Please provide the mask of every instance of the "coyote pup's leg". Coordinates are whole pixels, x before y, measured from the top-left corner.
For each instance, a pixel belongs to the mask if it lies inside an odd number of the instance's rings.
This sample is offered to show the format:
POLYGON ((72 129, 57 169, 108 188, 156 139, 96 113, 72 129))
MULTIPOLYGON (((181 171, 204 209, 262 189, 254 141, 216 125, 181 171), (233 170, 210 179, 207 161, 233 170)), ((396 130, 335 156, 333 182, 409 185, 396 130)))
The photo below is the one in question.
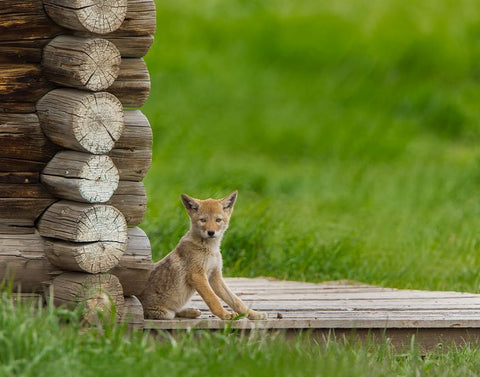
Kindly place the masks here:
POLYGON ((248 308, 239 297, 232 292, 228 287, 223 279, 222 275, 218 272, 214 272, 210 280, 211 285, 215 293, 223 300, 236 312, 242 314, 246 314, 248 319, 257 320, 266 319, 267 317, 266 313, 258 312, 248 308))
POLYGON ((192 318, 197 318, 201 315, 201 311, 197 309, 193 308, 185 308, 176 313, 177 318, 178 317, 185 318, 189 318, 194 319, 192 318))
POLYGON ((171 310, 165 308, 159 307, 151 307, 149 308, 144 310, 144 312, 145 318, 152 319, 157 319, 166 320, 173 319, 175 316, 175 312, 171 310))
POLYGON ((205 302, 213 314, 220 318, 224 320, 233 319, 237 316, 237 313, 227 311, 223 307, 221 303, 215 293, 212 289, 205 274, 199 273, 195 273, 190 276, 190 283, 192 287, 196 290, 205 302))

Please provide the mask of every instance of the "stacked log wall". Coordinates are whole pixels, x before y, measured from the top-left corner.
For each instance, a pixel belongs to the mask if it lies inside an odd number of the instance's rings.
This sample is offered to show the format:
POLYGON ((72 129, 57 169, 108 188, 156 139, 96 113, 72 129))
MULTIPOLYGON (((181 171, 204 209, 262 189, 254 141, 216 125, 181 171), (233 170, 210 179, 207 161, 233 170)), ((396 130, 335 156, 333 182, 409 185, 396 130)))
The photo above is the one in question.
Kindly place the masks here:
POLYGON ((146 209, 146 194, 142 181, 151 164, 152 133, 147 118, 137 109, 144 104, 150 91, 150 77, 143 57, 152 45, 156 25, 154 0, 105 0, 102 7, 93 1, 87 6, 80 0, 5 0, 0 14, 0 140, 0 280, 11 280, 15 290, 28 293, 41 292, 53 295, 53 302, 71 305, 84 304, 88 318, 112 303, 116 304, 119 317, 126 318, 131 314, 136 327, 140 326, 138 301, 133 295, 141 293, 153 265, 148 237, 136 226, 141 222, 146 209))

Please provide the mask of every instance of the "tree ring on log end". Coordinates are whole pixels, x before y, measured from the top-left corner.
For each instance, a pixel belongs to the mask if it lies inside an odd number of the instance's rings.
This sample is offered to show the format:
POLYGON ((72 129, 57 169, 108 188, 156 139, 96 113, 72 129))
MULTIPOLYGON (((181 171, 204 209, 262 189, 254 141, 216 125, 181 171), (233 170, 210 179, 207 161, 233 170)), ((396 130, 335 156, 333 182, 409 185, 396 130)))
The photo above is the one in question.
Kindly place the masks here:
POLYGON ((119 179, 119 173, 111 158, 105 155, 94 155, 80 152, 70 151, 62 151, 57 153, 44 169, 41 176, 42 182, 54 196, 65 199, 83 202, 94 203, 102 203, 108 201, 112 196, 118 187, 119 179))
POLYGON ((52 264, 64 270, 85 272, 94 274, 106 272, 117 266, 126 249, 123 244, 116 242, 111 242, 103 241, 88 243, 79 243, 55 240, 50 239, 45 242, 45 253, 52 264))
POLYGON ((118 76, 120 68, 121 57, 120 53, 114 44, 105 39, 97 38, 83 38, 71 36, 61 35, 52 40, 44 49, 42 63, 46 77, 51 81, 58 84, 66 86, 95 91, 104 90, 111 86, 118 76))
POLYGON ((40 218, 37 225, 41 235, 45 237, 58 239, 75 242, 95 242, 100 241, 117 242, 124 252, 126 248, 127 238, 127 224, 125 218, 121 212, 113 206, 97 204, 93 205, 73 202, 65 200, 61 200, 51 205, 40 218))
POLYGON ((64 0, 44 0, 45 9, 50 17, 58 24, 62 26, 70 29, 89 32, 99 34, 104 34, 112 32, 118 29, 124 21, 127 11, 127 0, 71 0, 66 7, 64 0))
POLYGON ((122 134, 124 127, 124 116, 123 105, 115 96, 107 92, 99 92, 95 93, 71 89, 57 89, 51 91, 38 101, 36 107, 43 132, 55 143, 66 148, 98 154, 108 153, 122 134))
POLYGON ((111 310, 115 307, 117 312, 116 316, 118 320, 123 309, 124 301, 123 291, 120 282, 115 276, 108 274, 87 274, 83 273, 67 272, 56 277, 52 282, 53 290, 50 291, 53 293, 53 301, 56 306, 65 306, 73 308, 79 305, 83 305, 83 318, 90 324, 97 324, 99 320, 99 314, 103 317, 108 320, 110 317, 111 310))

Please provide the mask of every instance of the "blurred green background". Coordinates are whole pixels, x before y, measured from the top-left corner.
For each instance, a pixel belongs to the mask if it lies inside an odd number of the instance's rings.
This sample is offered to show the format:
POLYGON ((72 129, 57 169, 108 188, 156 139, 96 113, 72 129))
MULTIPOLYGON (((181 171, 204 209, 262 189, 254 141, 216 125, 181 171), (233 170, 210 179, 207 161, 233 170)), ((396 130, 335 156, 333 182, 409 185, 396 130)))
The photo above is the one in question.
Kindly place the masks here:
POLYGON ((141 226, 149 234, 155 261, 170 251, 188 228, 188 219, 178 196, 183 192, 198 198, 221 197, 238 188, 239 197, 223 246, 225 276, 261 276, 312 281, 348 279, 398 287, 479 291, 480 166, 478 145, 480 141, 480 2, 472 0, 350 0, 334 1, 312 0, 157 0, 157 32, 153 48, 146 57, 152 80, 152 94, 142 110, 149 118, 154 132, 154 162, 145 180, 148 196, 148 212, 141 226))

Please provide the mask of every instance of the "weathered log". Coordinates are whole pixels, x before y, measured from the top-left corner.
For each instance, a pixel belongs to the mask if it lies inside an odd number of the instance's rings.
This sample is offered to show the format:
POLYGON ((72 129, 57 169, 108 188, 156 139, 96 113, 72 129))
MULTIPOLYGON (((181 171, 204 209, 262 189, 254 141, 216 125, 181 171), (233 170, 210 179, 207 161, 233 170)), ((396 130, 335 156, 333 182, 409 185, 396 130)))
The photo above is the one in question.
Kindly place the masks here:
POLYGON ((127 0, 43 0, 46 12, 56 23, 68 29, 89 31, 93 33, 104 34, 112 32, 119 28, 125 18, 127 11, 127 0))
POLYGON ((145 176, 151 164, 152 158, 152 131, 147 118, 138 110, 125 110, 125 126, 122 135, 116 143, 114 148, 109 154, 119 171, 120 176, 120 180, 131 181, 141 181, 145 176))
POLYGON ((19 36, 23 39, 51 38, 61 33, 63 29, 51 21, 44 11, 42 0, 3 0, 0 12, 0 41, 11 41, 20 39, 19 36))
POLYGON ((57 153, 51 161, 46 166, 42 173, 41 178, 42 182, 53 195, 60 198, 89 203, 102 203, 108 201, 118 187, 119 177, 118 171, 110 157, 103 155, 93 155, 81 152, 69 151, 62 151, 57 153))
POLYGON ((127 329, 136 331, 143 330, 144 326, 144 314, 143 307, 141 303, 136 296, 125 296, 123 310, 121 318, 121 322, 127 324, 127 329))
POLYGON ((144 60, 141 58, 125 58, 121 60, 120 70, 117 78, 107 90, 109 92, 117 96, 122 103, 124 107, 141 107, 147 100, 151 89, 150 78, 148 70, 144 60))
POLYGON ((122 285, 125 295, 137 295, 143 292, 146 286, 148 279, 153 268, 150 243, 147 235, 138 227, 136 228, 129 228, 128 233, 128 238, 127 249, 121 258, 119 263, 116 267, 112 269, 111 273, 118 277, 122 285))
POLYGON ((123 132, 120 138, 115 143, 114 149, 126 149, 130 150, 145 149, 151 149, 153 137, 151 128, 147 117, 139 110, 125 110, 125 124, 123 132))
POLYGON ((31 234, 35 233, 36 230, 32 221, 24 219, 4 219, 0 218, 0 234, 5 235, 5 234, 10 235, 14 235, 31 234))
POLYGON ((52 39, 43 38, 38 39, 25 39, 10 41, 4 41, 0 40, 0 50, 2 53, 0 56, 0 64, 11 63, 19 64, 24 63, 40 63, 44 46, 49 43, 52 39))
POLYGON ((30 234, 0 234, 0 282, 4 281, 8 283, 12 282, 14 291, 29 293, 30 292, 42 292, 43 284, 62 272, 49 262, 44 253, 44 240, 37 232, 30 234))
POLYGON ((118 36, 151 35, 155 34, 156 28, 156 13, 154 0, 128 0, 127 13, 125 19, 120 28, 109 35, 117 37, 118 36))
POLYGON ((84 272, 91 273, 100 273, 107 272, 118 264, 120 259, 124 252, 125 246, 116 242, 101 241, 84 243, 63 241, 47 239, 45 243, 45 252, 50 262, 54 265, 63 270, 84 272))
POLYGON ((118 209, 124 216, 129 226, 141 224, 146 210, 147 200, 145 188, 142 182, 124 181, 119 181, 118 187, 115 193, 106 204, 111 205, 118 209))
POLYGON ((124 115, 122 105, 118 99, 110 93, 104 92, 94 93, 72 89, 57 89, 51 91, 38 101, 37 109, 43 131, 53 142, 66 148, 98 154, 107 153, 114 145, 115 141, 119 139, 124 127, 124 115))
MULTIPOLYGON (((29 226, 33 226, 35 221, 39 215, 43 213, 45 209, 57 200, 39 183, 34 181, 32 182, 28 181, 30 176, 27 172, 27 178, 24 178, 24 182, 18 183, 2 183, 4 173, 0 173, 0 218, 4 224, 29 226)), ((16 174, 16 179, 21 179, 20 174, 16 174)))
POLYGON ((56 238, 67 241, 78 242, 94 242, 101 241, 114 243, 116 247, 126 250, 127 228, 125 219, 121 213, 114 207, 106 205, 77 203, 65 200, 62 200, 50 206, 40 218, 37 225, 39 231, 42 236, 52 238, 56 238))
POLYGON ((106 319, 110 319, 111 311, 115 308, 117 312, 117 318, 119 320, 123 311, 124 299, 122 288, 120 282, 115 276, 108 274, 90 274, 75 272, 66 272, 56 277, 45 291, 47 297, 52 300, 54 306, 63 306, 73 309, 80 305, 83 309, 83 317, 86 322, 90 324, 98 323, 99 319, 99 312, 106 319))
POLYGON ((97 91, 104 90, 111 86, 119 74, 121 58, 120 53, 114 44, 104 39, 98 38, 82 38, 71 36, 62 35, 55 38, 44 48, 42 63, 45 76, 51 81, 58 84, 66 86, 97 91))
POLYGON ((139 149, 135 150, 119 149, 114 149, 108 154, 112 159, 119 172, 120 180, 131 181, 142 181, 150 167, 152 159, 152 149, 139 149))
POLYGON ((0 102, 35 102, 54 87, 49 83, 42 73, 41 67, 39 65, 31 64, 0 64, 0 102))
POLYGON ((42 170, 45 165, 54 155, 57 152, 58 148, 46 138, 41 129, 39 120, 37 114, 0 114, 0 171, 7 172, 37 172, 42 170))
POLYGON ((32 102, 24 101, 26 102, 18 102, 13 101, 11 102, 7 101, 0 101, 0 114, 2 113, 13 114, 30 114, 35 112, 35 104, 32 102))

